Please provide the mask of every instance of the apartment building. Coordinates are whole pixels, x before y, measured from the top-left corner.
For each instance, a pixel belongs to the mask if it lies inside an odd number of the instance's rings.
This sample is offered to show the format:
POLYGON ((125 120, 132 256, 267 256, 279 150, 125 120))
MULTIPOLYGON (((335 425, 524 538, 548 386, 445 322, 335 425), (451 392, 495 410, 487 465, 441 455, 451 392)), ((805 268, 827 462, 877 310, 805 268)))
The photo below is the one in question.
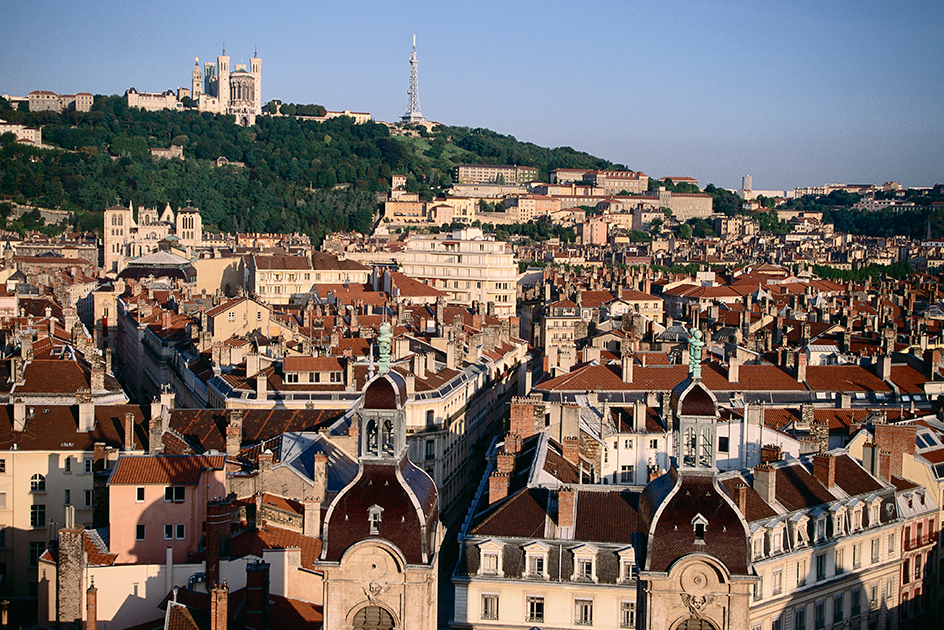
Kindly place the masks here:
POLYGON ((523 184, 537 179, 538 171, 536 167, 514 165, 463 164, 456 167, 454 181, 461 184, 523 184))
POLYGON ((406 242, 401 270, 404 275, 426 282, 449 296, 449 301, 470 306, 475 302, 494 304, 494 315, 498 317, 513 316, 516 308, 516 289, 517 267, 512 253, 505 243, 486 236, 477 228, 466 228, 447 235, 416 236, 406 242))

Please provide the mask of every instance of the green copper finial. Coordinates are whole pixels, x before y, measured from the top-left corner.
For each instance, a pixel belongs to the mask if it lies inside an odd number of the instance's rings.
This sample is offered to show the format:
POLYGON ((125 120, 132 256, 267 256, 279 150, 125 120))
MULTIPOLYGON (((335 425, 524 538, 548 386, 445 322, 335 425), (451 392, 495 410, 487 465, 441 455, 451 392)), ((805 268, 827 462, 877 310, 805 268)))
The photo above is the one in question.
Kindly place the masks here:
POLYGON ((702 335, 701 331, 693 327, 691 330, 691 336, 689 340, 690 357, 689 358, 689 372, 693 380, 700 380, 701 376, 701 363, 702 349, 705 344, 702 340, 702 335))
POLYGON ((393 336, 391 329, 391 325, 387 322, 383 322, 380 326, 378 339, 379 345, 379 372, 382 373, 389 371, 393 336))

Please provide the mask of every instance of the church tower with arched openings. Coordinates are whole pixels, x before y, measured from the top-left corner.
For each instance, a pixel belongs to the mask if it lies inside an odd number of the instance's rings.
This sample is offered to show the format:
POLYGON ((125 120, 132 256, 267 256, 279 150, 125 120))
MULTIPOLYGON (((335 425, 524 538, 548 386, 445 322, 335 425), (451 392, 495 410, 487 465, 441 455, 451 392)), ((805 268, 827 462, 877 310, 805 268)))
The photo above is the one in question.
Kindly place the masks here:
POLYGON ((412 464, 407 457, 405 405, 408 397, 406 377, 389 367, 390 325, 384 322, 379 335, 381 350, 380 372, 367 382, 358 408, 351 414, 352 432, 358 436, 359 467, 357 475, 333 500, 325 516, 321 552, 314 568, 324 575, 324 627, 358 630, 387 630, 402 629, 433 630, 437 627, 438 563, 442 532, 438 517, 438 493, 433 481, 426 472, 412 464))
POLYGON ((639 515, 641 526, 648 536, 639 561, 640 627, 649 630, 746 630, 750 627, 750 608, 753 586, 757 581, 750 554, 748 525, 734 503, 719 485, 716 459, 718 410, 716 396, 701 382, 701 351, 704 346, 700 331, 693 330, 689 339, 690 353, 689 376, 672 391, 670 410, 676 448, 675 462, 668 472, 650 483, 640 496, 639 515))

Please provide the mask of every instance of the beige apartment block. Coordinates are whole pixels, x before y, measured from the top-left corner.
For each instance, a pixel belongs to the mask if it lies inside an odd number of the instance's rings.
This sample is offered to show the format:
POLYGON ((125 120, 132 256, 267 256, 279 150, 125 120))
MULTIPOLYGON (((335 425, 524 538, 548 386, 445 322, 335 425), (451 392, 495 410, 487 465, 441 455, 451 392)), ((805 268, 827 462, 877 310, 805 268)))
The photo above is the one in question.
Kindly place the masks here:
POLYGON ((538 169, 534 167, 511 165, 464 164, 456 167, 455 172, 455 181, 464 184, 524 184, 537 178, 538 169))
POLYGON ((451 235, 434 235, 413 237, 407 242, 401 271, 407 276, 423 281, 448 294, 450 301, 469 306, 474 302, 493 303, 496 317, 514 316, 516 305, 516 289, 517 267, 512 253, 505 242, 486 237, 478 227, 454 231, 451 235))

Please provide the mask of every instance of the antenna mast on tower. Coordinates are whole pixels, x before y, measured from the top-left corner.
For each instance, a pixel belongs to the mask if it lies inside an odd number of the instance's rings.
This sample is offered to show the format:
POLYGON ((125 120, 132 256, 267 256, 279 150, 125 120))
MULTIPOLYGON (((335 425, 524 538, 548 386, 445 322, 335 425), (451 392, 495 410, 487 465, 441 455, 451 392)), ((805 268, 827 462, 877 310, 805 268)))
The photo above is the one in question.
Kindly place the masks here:
POLYGON ((413 44, 412 53, 410 61, 410 87, 408 93, 409 99, 409 107, 407 111, 401 118, 403 122, 419 122, 425 120, 420 109, 418 90, 418 62, 416 53, 415 34, 413 36, 413 44))

